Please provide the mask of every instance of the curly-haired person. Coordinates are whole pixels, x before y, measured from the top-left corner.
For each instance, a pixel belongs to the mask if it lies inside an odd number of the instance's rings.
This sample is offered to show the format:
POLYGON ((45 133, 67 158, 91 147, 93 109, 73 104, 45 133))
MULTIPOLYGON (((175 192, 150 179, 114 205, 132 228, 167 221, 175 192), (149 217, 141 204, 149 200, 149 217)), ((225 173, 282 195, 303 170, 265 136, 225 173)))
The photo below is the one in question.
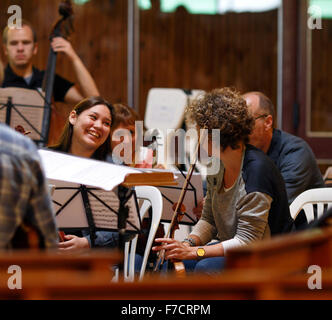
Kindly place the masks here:
POLYGON ((213 90, 198 98, 187 108, 199 129, 208 129, 208 151, 211 156, 212 145, 217 142, 212 140, 212 129, 219 129, 220 141, 220 154, 216 155, 220 161, 220 167, 218 173, 207 176, 207 193, 201 218, 195 226, 189 236, 182 242, 171 239, 155 239, 161 244, 153 248, 156 250, 165 249, 165 259, 183 259, 187 270, 209 273, 220 272, 223 268, 228 251, 232 249, 249 243, 253 241, 269 238, 273 235, 290 231, 293 225, 293 221, 290 215, 284 181, 275 165, 263 152, 247 143, 254 124, 254 119, 249 113, 245 101, 238 92, 229 88, 222 88, 213 90), (211 239, 217 239, 217 242, 211 243, 211 239))

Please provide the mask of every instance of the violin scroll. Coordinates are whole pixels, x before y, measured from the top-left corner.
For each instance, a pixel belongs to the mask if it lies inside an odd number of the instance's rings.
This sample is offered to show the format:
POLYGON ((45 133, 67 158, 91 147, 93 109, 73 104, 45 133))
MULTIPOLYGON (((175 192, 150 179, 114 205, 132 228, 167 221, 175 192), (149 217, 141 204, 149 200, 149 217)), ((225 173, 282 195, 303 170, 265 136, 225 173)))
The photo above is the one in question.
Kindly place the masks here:
POLYGON ((26 130, 22 127, 24 126, 18 125, 15 127, 15 130, 23 134, 23 135, 27 135, 31 133, 31 131, 24 131, 26 130))

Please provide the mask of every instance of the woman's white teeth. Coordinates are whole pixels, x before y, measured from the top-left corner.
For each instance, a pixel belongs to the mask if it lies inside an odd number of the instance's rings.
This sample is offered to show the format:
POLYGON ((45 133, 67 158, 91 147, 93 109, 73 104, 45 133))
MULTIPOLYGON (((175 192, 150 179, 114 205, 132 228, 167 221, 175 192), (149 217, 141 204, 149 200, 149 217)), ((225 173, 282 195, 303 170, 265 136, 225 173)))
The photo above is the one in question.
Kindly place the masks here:
POLYGON ((91 131, 89 131, 89 135, 90 134, 95 137, 98 138, 99 138, 99 134, 95 132, 91 131))

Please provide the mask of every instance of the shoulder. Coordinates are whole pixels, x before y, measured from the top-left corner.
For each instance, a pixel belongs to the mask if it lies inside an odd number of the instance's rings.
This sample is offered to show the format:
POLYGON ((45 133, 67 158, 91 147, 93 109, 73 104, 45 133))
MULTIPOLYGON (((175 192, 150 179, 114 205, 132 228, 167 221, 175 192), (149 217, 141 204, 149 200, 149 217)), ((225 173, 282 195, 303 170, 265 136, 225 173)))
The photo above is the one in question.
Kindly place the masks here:
POLYGON ((280 139, 282 150, 283 151, 291 151, 307 152, 311 153, 312 151, 310 147, 307 143, 306 141, 299 137, 283 131, 278 130, 280 131, 280 139))
POLYGON ((243 169, 244 172, 261 173, 268 173, 271 169, 274 170, 275 166, 273 162, 269 157, 264 154, 264 152, 251 145, 247 144, 244 158, 243 169))
POLYGON ((27 137, 25 137, 20 133, 17 132, 6 125, 2 124, 0 126, 0 139, 1 151, 14 157, 23 156, 29 158, 39 158, 37 148, 33 141, 27 137))
POLYGON ((284 184, 283 180, 280 174, 273 161, 260 150, 250 145, 247 145, 242 171, 242 175, 247 193, 256 192, 262 192, 267 194, 273 197, 275 188, 276 185, 281 184, 280 185, 284 184))

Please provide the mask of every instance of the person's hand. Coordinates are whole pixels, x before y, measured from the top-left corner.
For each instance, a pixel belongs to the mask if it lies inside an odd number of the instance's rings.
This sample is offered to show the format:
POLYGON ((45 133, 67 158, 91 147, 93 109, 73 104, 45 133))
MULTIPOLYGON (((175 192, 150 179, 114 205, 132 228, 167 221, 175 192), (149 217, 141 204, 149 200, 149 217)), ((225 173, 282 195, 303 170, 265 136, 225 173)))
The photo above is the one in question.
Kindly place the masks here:
POLYGON ((188 246, 186 243, 183 243, 174 239, 166 238, 158 238, 154 241, 161 244, 159 246, 155 246, 151 249, 155 251, 165 250, 165 259, 174 259, 181 260, 196 259, 197 257, 196 253, 196 249, 197 248, 188 246))
POLYGON ((205 200, 205 198, 203 198, 203 200, 198 203, 197 207, 193 208, 193 212, 198 219, 200 219, 202 214, 204 204, 205 200))
POLYGON ((59 242, 58 246, 59 250, 64 251, 80 251, 78 250, 89 248, 90 246, 88 241, 87 238, 83 237, 78 237, 74 235, 65 235, 64 238, 65 241, 63 242, 59 242))
POLYGON ((166 170, 166 167, 162 164, 157 164, 152 168, 157 169, 162 169, 166 170))
POLYGON ((73 60, 74 59, 78 56, 77 55, 72 46, 70 42, 62 37, 54 37, 51 42, 51 45, 54 52, 61 52, 66 54, 69 58, 73 60))

